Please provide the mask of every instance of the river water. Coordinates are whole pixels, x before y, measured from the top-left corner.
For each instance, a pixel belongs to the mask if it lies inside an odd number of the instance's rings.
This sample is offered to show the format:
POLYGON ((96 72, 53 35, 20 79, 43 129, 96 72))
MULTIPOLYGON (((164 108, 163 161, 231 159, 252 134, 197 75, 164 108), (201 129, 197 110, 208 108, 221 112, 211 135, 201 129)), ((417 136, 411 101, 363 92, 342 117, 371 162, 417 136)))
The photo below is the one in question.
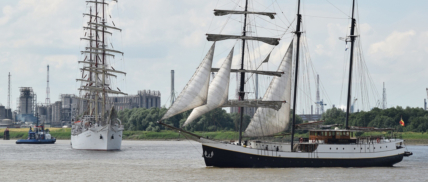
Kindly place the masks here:
POLYGON ((319 181, 339 182, 348 181, 428 181, 428 146, 407 146, 408 150, 414 152, 413 156, 404 158, 402 162, 397 164, 393 167, 373 168, 316 168, 250 169, 222 168, 206 167, 202 157, 200 144, 192 141, 123 141, 122 150, 112 152, 76 150, 70 149, 70 140, 59 140, 53 145, 16 145, 14 140, 6 141, 0 140, 0 181, 59 181, 63 182, 72 181, 201 181, 306 181, 310 182, 319 181))

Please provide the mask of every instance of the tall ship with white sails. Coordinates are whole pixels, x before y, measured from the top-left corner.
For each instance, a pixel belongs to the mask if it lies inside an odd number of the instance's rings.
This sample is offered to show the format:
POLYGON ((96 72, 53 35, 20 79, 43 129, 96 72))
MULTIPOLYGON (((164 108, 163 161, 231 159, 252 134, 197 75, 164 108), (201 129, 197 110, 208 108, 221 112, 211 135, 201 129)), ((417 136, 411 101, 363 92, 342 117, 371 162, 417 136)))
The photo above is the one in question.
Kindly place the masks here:
POLYGON ((81 52, 83 60, 79 61, 81 74, 81 78, 75 79, 81 83, 79 90, 80 94, 79 113, 76 120, 72 123, 71 138, 71 146, 73 149, 96 150, 121 150, 123 126, 117 115, 113 105, 109 103, 108 94, 119 94, 126 95, 115 85, 113 80, 117 78, 119 74, 124 75, 127 73, 115 69, 112 65, 117 55, 123 56, 123 52, 114 49, 112 39, 113 31, 121 31, 121 29, 117 28, 111 18, 111 14, 107 14, 107 5, 111 5, 118 2, 115 0, 108 2, 104 0, 86 1, 89 12, 82 14, 88 21, 83 28, 85 30, 84 35, 81 40, 85 42, 85 48, 81 52))
POLYGON ((350 34, 345 40, 351 43, 350 56, 346 119, 344 127, 339 128, 341 124, 324 125, 322 121, 300 124, 295 124, 296 112, 297 104, 299 89, 298 85, 300 56, 301 36, 302 15, 300 13, 300 0, 298 0, 297 17, 295 18, 296 28, 293 32, 294 36, 289 45, 276 71, 249 70, 245 66, 246 41, 256 41, 275 46, 279 44, 279 38, 260 37, 247 35, 247 16, 266 16, 274 20, 276 12, 262 12, 248 9, 248 0, 246 0, 242 10, 214 10, 215 16, 243 16, 243 30, 241 35, 207 34, 207 40, 214 42, 207 54, 186 86, 163 117, 158 123, 166 127, 176 130, 202 144, 203 156, 206 166, 225 167, 257 167, 261 168, 270 167, 361 167, 392 166, 402 160, 404 156, 410 156, 411 152, 405 151, 404 140, 391 137, 378 136, 374 137, 355 137, 355 132, 390 131, 390 128, 373 128, 348 126, 349 111, 351 99, 352 77, 354 50, 356 22, 354 15, 355 0, 353 2, 350 34), (193 109, 183 126, 187 125, 197 118, 218 107, 240 107, 239 137, 237 142, 220 141, 212 140, 166 124, 162 121, 183 112, 193 109), (216 45, 219 41, 233 39, 242 40, 241 61, 240 69, 231 69, 233 54, 233 48, 222 64, 220 68, 211 68, 216 45), (250 100, 245 97, 246 74, 268 75, 273 77, 262 99, 250 100), (238 71, 240 75, 239 92, 239 100, 229 100, 229 90, 230 74, 238 71), (247 128, 243 132, 243 113, 244 107, 258 107, 247 128), (291 130, 291 142, 277 142, 269 140, 262 141, 261 138, 283 134, 287 129, 291 130), (295 129, 309 130, 309 137, 294 140, 295 129), (210 83, 210 72, 217 72, 216 75, 210 83), (242 140, 242 132, 246 139, 242 140))

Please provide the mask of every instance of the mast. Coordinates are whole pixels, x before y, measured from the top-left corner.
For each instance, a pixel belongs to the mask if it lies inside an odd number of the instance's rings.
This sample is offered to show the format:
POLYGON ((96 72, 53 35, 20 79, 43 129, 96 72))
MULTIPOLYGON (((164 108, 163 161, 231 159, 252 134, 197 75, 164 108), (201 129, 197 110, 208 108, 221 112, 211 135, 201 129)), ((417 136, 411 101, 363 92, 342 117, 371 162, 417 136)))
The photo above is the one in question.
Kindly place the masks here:
MULTIPOLYGON (((94 100, 95 100, 94 104, 95 108, 95 122, 98 124, 100 124, 98 114, 99 116, 98 107, 99 106, 98 99, 98 91, 96 91, 94 100)), ((98 16, 97 18, 98 12, 98 0, 95 0, 96 4, 95 2, 95 23, 98 24, 98 16)), ((95 41, 96 47, 97 49, 99 44, 98 41, 98 28, 95 24, 95 29, 96 29, 95 33, 95 37, 96 43, 95 41)), ((98 74, 99 73, 95 72, 95 86, 98 87, 98 74)), ((98 56, 96 53, 95 58, 95 68, 98 68, 98 56)), ((91 16, 90 18, 92 18, 91 16)))
POLYGON ((90 31, 89 37, 84 37, 80 40, 85 40, 89 42, 89 45, 80 53, 88 55, 83 61, 79 61, 79 64, 83 64, 83 67, 79 69, 82 71, 82 78, 75 80, 83 83, 79 89, 87 94, 82 94, 81 99, 90 104, 88 107, 89 111, 85 115, 87 114, 95 117, 95 123, 104 124, 106 113, 107 93, 128 95, 122 92, 117 88, 118 91, 112 89, 109 83, 111 77, 118 77, 114 73, 127 75, 125 72, 114 69, 107 61, 107 56, 110 56, 114 58, 115 54, 125 54, 122 52, 114 49, 112 44, 112 48, 107 49, 106 33, 111 35, 113 34, 106 29, 111 29, 119 31, 123 31, 119 28, 116 28, 115 25, 109 26, 105 17, 105 7, 108 3, 104 0, 100 1, 96 0, 94 1, 85 1, 88 3, 93 3, 95 7, 95 13, 92 12, 92 5, 88 14, 84 13, 83 16, 89 16, 89 20, 83 28, 90 31), (98 5, 101 5, 102 15, 98 16, 98 5), (85 75, 84 73, 88 73, 90 75, 85 75), (86 60, 89 55, 89 60, 86 60), (90 76, 87 79, 86 76, 90 76))
MULTIPOLYGON (((240 85, 239 100, 243 101, 245 96, 244 88, 245 80, 245 72, 241 72, 240 81, 240 85)), ((242 127, 243 121, 244 107, 240 107, 240 116, 239 135, 239 141, 238 145, 241 145, 242 137, 242 127)), ((242 34, 244 38, 246 35, 246 25, 247 13, 248 0, 246 0, 245 5, 244 17, 243 34, 242 34)), ((241 66, 241 70, 244 70, 244 62, 245 44, 245 39, 242 39, 242 49, 241 66)))
MULTIPOLYGON (((93 67, 92 61, 93 63, 93 57, 91 52, 89 55, 89 62, 91 62, 90 67, 93 67)), ((92 107, 93 107, 91 102, 87 102, 89 103, 89 115, 92 115, 92 107)), ((91 29, 88 31, 90 32, 89 37, 90 39, 93 39, 93 30, 91 29)), ((90 8, 90 21, 88 22, 92 23, 92 5, 90 8)), ((92 73, 89 72, 89 80, 91 84, 93 80, 92 76, 92 73)), ((93 99, 93 93, 91 90, 89 93, 89 99, 93 99)), ((93 41, 91 40, 89 42, 89 46, 90 48, 94 47, 92 45, 93 41)), ((97 19, 97 17, 95 14, 95 19, 97 19)), ((96 43, 98 42, 96 37, 96 43)), ((95 62, 97 61, 95 56, 95 62)), ((94 13, 97 14, 97 12, 94 13)), ((97 122, 97 119, 96 120, 97 122)))
POLYGON ((297 45, 296 52, 295 78, 294 82, 295 82, 294 86, 293 111, 293 115, 291 133, 291 150, 293 153, 293 149, 294 131, 296 117, 297 99, 297 95, 298 75, 299 57, 300 39, 301 33, 300 28, 300 24, 302 20, 302 17, 300 13, 300 0, 298 0, 298 4, 297 21, 296 29, 295 33, 297 37, 296 47, 297 45))
MULTIPOLYGON (((102 69, 103 67, 102 76, 102 116, 102 121, 106 121, 105 120, 105 115, 106 93, 104 90, 105 90, 106 74, 105 75, 106 71, 103 69, 106 69, 105 62, 105 55, 106 55, 105 51, 106 47, 105 42, 105 22, 106 24, 105 15, 105 0, 103 0, 102 9, 102 24, 104 25, 102 28, 102 46, 103 52, 102 57, 103 55, 102 64, 102 69)), ((102 123, 105 124, 104 122, 102 123)))
POLYGON ((348 86, 347 103, 347 107, 345 125, 345 129, 349 129, 348 123, 349 121, 350 110, 351 98, 351 93, 352 77, 353 59, 354 47, 355 37, 354 32, 356 21, 354 18, 354 12, 355 4, 355 0, 353 0, 352 12, 351 27, 350 37, 351 45, 350 60, 349 75, 348 86))

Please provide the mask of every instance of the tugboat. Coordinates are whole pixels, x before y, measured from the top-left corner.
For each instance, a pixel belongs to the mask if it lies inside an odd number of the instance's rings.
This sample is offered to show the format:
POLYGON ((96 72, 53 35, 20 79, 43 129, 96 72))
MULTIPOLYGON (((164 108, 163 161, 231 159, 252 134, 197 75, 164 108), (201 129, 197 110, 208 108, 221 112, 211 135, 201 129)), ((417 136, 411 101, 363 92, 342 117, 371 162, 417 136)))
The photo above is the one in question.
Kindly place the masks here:
POLYGON ((28 134, 28 138, 26 139, 21 139, 16 141, 16 144, 53 144, 56 142, 56 138, 52 137, 49 132, 49 129, 45 129, 43 125, 39 126, 38 125, 38 117, 37 119, 37 123, 35 127, 34 128, 34 132, 30 126, 30 128, 28 134))

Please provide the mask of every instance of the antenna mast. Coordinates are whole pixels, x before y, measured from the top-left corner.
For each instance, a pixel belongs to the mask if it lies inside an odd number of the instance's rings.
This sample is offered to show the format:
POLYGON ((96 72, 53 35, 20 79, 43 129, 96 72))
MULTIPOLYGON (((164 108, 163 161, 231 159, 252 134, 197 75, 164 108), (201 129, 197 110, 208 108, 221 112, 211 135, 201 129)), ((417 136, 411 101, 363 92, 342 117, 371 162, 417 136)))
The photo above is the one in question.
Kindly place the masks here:
POLYGON ((46 98, 45 102, 47 106, 48 105, 50 104, 50 94, 49 79, 49 65, 47 65, 47 81, 46 94, 46 98))
POLYGON ((302 32, 300 30, 300 24, 302 20, 302 17, 300 13, 300 0, 298 0, 298 4, 297 21, 296 29, 295 33, 297 37, 297 39, 296 46, 297 46, 296 50, 296 54, 295 73, 295 77, 294 92, 294 96, 293 100, 294 104, 293 105, 293 116, 291 128, 291 150, 293 153, 293 146, 294 134, 295 120, 296 120, 297 98, 298 73, 299 59, 300 37, 302 32))
POLYGON ((354 18, 354 12, 355 4, 355 0, 353 0, 352 12, 351 29, 350 36, 351 46, 350 61, 349 76, 348 87, 347 102, 347 106, 345 126, 345 129, 349 129, 348 125, 349 121, 350 110, 351 98, 352 77, 353 59, 355 36, 356 38, 355 34, 354 36, 356 20, 354 18))
POLYGON ((384 81, 383 84, 383 96, 382 109, 386 109, 387 107, 386 91, 385 83, 384 81))

